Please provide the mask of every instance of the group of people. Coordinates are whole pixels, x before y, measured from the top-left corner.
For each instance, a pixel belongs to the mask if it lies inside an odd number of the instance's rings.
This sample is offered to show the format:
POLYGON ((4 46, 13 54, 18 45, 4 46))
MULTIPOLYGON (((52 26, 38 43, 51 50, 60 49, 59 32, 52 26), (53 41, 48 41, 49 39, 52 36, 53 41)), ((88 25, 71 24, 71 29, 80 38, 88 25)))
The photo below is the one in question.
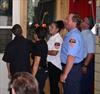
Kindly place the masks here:
MULTIPOLYGON (((95 44, 95 37, 91 31, 92 26, 93 26, 92 22, 92 18, 85 17, 83 21, 79 15, 79 14, 74 13, 70 13, 66 19, 64 20, 66 21, 60 21, 62 20, 52 22, 49 26, 49 31, 51 35, 49 39, 45 40, 48 31, 47 28, 45 28, 41 26, 37 27, 34 32, 34 36, 35 42, 31 41, 27 39, 22 36, 22 30, 21 26, 17 24, 13 26, 11 30, 15 36, 15 38, 9 43, 5 49, 5 52, 3 58, 4 61, 7 62, 8 73, 8 77, 13 80, 12 82, 15 83, 14 80, 16 73, 22 72, 23 73, 27 72, 31 74, 37 79, 38 83, 39 90, 39 94, 45 94, 43 89, 44 89, 45 82, 47 78, 47 76, 49 76, 50 86, 50 94, 60 94, 59 85, 60 81, 63 85, 63 94, 94 94, 93 90, 94 90, 93 86, 94 82, 94 64, 95 44), (64 28, 66 28, 68 32, 63 39, 60 33, 61 31, 62 33, 64 28)), ((37 94, 33 92, 32 93, 30 92, 33 90, 25 88, 24 90, 26 89, 26 91, 23 93, 16 93, 22 88, 17 89, 12 88, 12 91, 17 90, 12 94, 37 94), (25 93, 26 92, 28 92, 28 89, 30 93, 25 93)), ((19 79, 20 81, 20 76, 17 80, 18 76, 16 79, 16 84, 19 79)), ((24 79, 25 81, 24 76, 19 75, 24 79)), ((15 85, 22 84, 22 82, 15 85)), ((24 80, 23 83, 25 83, 24 80)))

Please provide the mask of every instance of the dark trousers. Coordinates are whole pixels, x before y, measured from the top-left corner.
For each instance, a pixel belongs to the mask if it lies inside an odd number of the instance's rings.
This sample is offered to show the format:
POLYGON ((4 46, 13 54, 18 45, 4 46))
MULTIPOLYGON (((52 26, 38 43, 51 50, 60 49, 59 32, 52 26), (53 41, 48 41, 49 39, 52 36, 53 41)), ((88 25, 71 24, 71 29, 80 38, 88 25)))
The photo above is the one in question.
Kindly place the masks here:
POLYGON ((78 63, 80 64, 74 64, 69 74, 68 75, 68 76, 63 86, 64 92, 63 94, 81 94, 81 84, 82 74, 81 69, 82 63, 78 63))
POLYGON ((59 83, 58 85, 59 81, 61 70, 59 69, 51 63, 49 61, 48 63, 48 70, 50 83, 50 94, 60 94, 59 87, 59 83))
POLYGON ((46 81, 48 73, 47 70, 48 69, 42 68, 40 69, 39 69, 36 75, 36 78, 38 82, 39 88, 39 94, 45 94, 43 90, 45 85, 45 81, 46 81))
POLYGON ((82 77, 82 94, 94 94, 94 61, 90 62, 90 64, 88 65, 88 69, 87 74, 83 74, 82 77))

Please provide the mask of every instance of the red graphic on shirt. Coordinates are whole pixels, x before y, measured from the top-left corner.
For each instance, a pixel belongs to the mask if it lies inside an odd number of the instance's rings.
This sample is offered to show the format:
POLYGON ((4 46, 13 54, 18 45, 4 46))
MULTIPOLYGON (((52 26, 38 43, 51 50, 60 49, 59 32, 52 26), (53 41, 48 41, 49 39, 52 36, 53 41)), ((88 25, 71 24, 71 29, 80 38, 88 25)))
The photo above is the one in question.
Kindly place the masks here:
POLYGON ((56 49, 59 49, 60 47, 60 43, 56 42, 54 45, 56 49))
POLYGON ((73 38, 72 37, 69 41, 69 45, 72 47, 74 47, 76 43, 76 40, 73 38))

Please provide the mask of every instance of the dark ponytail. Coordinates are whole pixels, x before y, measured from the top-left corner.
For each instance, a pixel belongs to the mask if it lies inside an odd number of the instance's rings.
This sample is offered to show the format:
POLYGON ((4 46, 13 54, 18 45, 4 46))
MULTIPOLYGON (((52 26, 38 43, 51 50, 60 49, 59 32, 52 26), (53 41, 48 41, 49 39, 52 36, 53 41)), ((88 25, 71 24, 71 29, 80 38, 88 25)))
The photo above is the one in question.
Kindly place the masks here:
POLYGON ((61 20, 57 20, 59 21, 55 21, 53 22, 59 30, 57 31, 60 32, 63 28, 64 30, 64 22, 61 20))

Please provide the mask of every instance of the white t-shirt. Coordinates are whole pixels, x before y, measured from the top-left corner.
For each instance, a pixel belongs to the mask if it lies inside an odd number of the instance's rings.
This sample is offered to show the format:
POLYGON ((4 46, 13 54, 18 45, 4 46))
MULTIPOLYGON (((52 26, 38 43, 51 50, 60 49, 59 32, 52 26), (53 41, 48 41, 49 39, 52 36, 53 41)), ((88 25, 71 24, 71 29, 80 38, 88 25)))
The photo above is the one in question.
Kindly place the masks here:
POLYGON ((57 55, 55 56, 48 55, 47 57, 47 61, 50 62, 58 68, 62 70, 61 61, 60 57, 61 47, 63 40, 59 33, 58 33, 53 36, 51 36, 47 43, 48 45, 48 50, 54 50, 58 51, 57 55))

